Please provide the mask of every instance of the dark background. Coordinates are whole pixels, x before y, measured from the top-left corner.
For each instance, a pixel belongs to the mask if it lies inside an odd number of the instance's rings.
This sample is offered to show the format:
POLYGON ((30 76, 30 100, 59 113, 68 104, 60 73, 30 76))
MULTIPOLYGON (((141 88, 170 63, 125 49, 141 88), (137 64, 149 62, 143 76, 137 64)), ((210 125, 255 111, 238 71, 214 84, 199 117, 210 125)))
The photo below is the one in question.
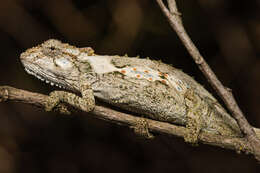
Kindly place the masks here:
MULTIPOLYGON (((15 172, 28 173, 40 173, 117 172, 238 172, 256 172, 259 167, 252 155, 238 154, 232 151, 201 144, 199 147, 193 147, 183 142, 183 139, 159 135, 153 140, 146 140, 136 137, 132 130, 93 118, 86 113, 78 112, 70 116, 49 113, 26 104, 25 103, 0 103, 0 173, 11 173, 15 172)), ((79 47, 92 46, 98 54, 113 54, 146 57, 161 60, 176 67, 193 76, 209 90, 214 93, 201 73, 194 64, 189 55, 171 28, 154 0, 6 0, 0 2, 0 85, 8 85, 19 88, 46 94, 55 89, 29 75, 24 71, 19 59, 20 53, 50 38, 55 38, 79 47)), ((254 126, 260 128, 259 90, 260 86, 260 61, 259 57, 260 43, 260 1, 212 0, 179 0, 177 2, 183 15, 184 24, 192 39, 224 85, 232 89, 237 100, 248 120, 254 126)))

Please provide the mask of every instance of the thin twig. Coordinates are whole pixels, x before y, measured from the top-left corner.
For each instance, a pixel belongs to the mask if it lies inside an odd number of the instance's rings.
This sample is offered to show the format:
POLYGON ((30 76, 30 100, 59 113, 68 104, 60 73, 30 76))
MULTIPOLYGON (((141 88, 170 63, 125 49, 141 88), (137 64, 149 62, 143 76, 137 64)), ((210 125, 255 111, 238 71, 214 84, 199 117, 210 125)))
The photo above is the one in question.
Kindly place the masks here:
MULTIPOLYGON (((198 139, 200 143, 202 143, 223 148, 234 150, 238 152, 242 151, 246 153, 253 153, 252 147, 248 143, 244 138, 230 137, 218 135, 214 135, 210 133, 205 132, 201 132, 198 139)), ((47 100, 48 96, 43 94, 35 93, 19 89, 14 88, 9 86, 0 86, 0 101, 9 101, 20 102, 33 105, 41 108, 45 108, 45 104, 47 100)), ((102 106, 96 106, 92 112, 87 114, 106 121, 117 124, 131 127, 135 126, 137 121, 144 118, 137 117, 133 115, 128 114, 116 111, 106 107, 102 106)), ((171 136, 183 137, 187 133, 187 129, 183 126, 179 126, 164 122, 157 121, 149 119, 145 119, 148 124, 149 131, 160 134, 165 134, 171 136)), ((255 129, 257 133, 258 138, 260 138, 260 129, 255 129)), ((62 104, 61 107, 66 107, 66 105, 62 104)))
POLYGON ((247 140, 250 144, 254 150, 254 154, 257 160, 260 161, 260 140, 256 136, 255 132, 246 119, 241 110, 237 104, 230 89, 226 88, 219 80, 204 59, 188 35, 183 25, 181 17, 179 12, 177 8, 176 1, 174 0, 168 0, 168 5, 169 9, 165 6, 162 0, 156 0, 158 4, 167 18, 171 26, 175 31, 193 59, 208 80, 209 82, 219 95, 225 103, 232 115, 236 120, 242 132, 244 133, 247 140))

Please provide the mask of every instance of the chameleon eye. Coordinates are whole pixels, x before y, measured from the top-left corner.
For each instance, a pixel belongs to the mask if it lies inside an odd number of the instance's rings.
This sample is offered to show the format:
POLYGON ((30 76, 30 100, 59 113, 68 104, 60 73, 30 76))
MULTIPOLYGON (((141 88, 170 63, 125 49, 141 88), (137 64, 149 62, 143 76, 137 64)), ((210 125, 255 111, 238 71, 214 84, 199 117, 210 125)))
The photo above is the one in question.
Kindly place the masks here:
POLYGON ((67 59, 63 57, 59 58, 56 58, 54 61, 54 63, 58 66, 62 68, 69 68, 73 66, 73 64, 67 59))

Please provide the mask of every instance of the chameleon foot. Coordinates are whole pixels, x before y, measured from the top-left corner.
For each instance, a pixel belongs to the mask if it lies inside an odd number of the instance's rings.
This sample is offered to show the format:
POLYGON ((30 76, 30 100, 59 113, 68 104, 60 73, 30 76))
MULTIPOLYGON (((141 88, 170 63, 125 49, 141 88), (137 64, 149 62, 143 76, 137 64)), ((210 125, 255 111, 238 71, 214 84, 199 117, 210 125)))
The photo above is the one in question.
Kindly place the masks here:
POLYGON ((1 92, 0 96, 1 94, 0 98, 0 102, 5 102, 8 98, 9 94, 7 89, 3 87, 0 88, 0 94, 1 92))
POLYGON ((56 109, 59 113, 67 115, 70 115, 71 113, 68 109, 66 105, 60 104, 57 105, 55 111, 56 109))
POLYGON ((45 106, 45 110, 48 111, 52 111, 54 108, 55 107, 59 104, 61 99, 59 98, 59 94, 60 95, 58 91, 53 91, 55 92, 51 92, 49 95, 49 96, 46 101, 45 106))
POLYGON ((187 122, 186 124, 187 132, 184 136, 184 138, 185 142, 192 143, 190 144, 197 145, 198 143, 198 137, 200 132, 204 125, 204 122, 202 117, 206 115, 208 112, 208 110, 206 104, 202 101, 200 97, 191 90, 187 90, 185 94, 185 102, 187 109, 187 122))
MULTIPOLYGON (((72 93, 67 92, 63 91, 55 91, 51 92, 46 102, 45 109, 47 111, 52 111, 53 109, 54 108, 59 105, 60 102, 62 102, 70 104, 72 106, 80 109, 87 112, 91 111, 94 109, 95 103, 93 92, 90 88, 86 89, 87 88, 83 88, 87 90, 82 91, 82 97, 80 97, 72 93)), ((63 108, 61 108, 60 112, 68 113, 68 111, 63 108)))
POLYGON ((155 137, 149 132, 149 125, 147 121, 143 118, 141 118, 137 120, 135 125, 130 127, 133 128, 135 133, 139 136, 143 137, 147 139, 151 139, 155 137))
POLYGON ((201 129, 200 123, 195 120, 197 119, 193 119, 189 117, 188 118, 186 128, 188 129, 186 135, 185 133, 184 138, 185 142, 190 143, 195 146, 198 145, 198 139, 199 133, 201 129))

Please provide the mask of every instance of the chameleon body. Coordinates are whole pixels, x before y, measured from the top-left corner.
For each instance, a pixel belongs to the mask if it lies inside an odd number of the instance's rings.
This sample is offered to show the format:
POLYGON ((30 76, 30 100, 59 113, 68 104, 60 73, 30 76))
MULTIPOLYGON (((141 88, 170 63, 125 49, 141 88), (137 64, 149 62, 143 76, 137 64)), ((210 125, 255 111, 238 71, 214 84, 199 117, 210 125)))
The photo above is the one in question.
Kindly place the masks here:
POLYGON ((38 46, 32 48, 21 54, 21 60, 27 72, 50 84, 59 86, 68 90, 81 93, 82 97, 76 95, 65 91, 55 91, 50 94, 50 100, 46 106, 46 110, 50 110, 54 107, 61 101, 66 102, 87 111, 91 111, 94 107, 95 103, 94 97, 110 104, 129 111, 135 112, 148 118, 186 126, 190 130, 184 139, 189 142, 196 142, 200 131, 203 130, 211 133, 228 136, 240 136, 241 133, 236 122, 222 107, 213 96, 191 77, 180 70, 158 61, 133 57, 98 55, 90 48, 78 48, 61 42, 57 40, 51 39, 38 46))

